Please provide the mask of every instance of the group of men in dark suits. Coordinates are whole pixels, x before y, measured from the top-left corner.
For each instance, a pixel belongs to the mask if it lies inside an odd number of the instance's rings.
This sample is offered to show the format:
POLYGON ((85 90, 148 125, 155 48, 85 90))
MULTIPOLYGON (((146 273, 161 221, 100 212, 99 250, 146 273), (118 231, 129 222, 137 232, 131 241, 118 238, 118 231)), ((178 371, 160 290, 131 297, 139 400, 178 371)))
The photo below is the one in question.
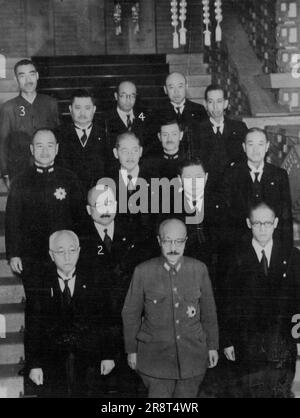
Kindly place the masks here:
MULTIPOLYGON (((159 272, 161 276, 173 274, 182 282, 173 296, 157 282, 161 299, 172 307, 164 324, 168 330, 178 331, 178 324, 169 321, 177 303, 180 308, 183 334, 189 339, 189 332, 201 333, 201 365, 206 359, 205 352, 218 350, 218 329, 208 275, 215 295, 220 327, 221 345, 229 361, 239 360, 239 372, 235 377, 243 383, 243 396, 274 396, 279 393, 278 375, 270 382, 271 365, 283 371, 290 370, 294 357, 292 345, 287 336, 289 332, 289 316, 296 309, 291 291, 297 296, 298 252, 292 249, 292 218, 288 179, 285 171, 265 162, 269 144, 265 132, 257 128, 249 130, 243 122, 232 120, 224 115, 228 105, 224 90, 219 86, 210 85, 205 92, 206 107, 186 99, 187 81, 183 74, 173 73, 166 78, 165 91, 170 100, 164 108, 150 112, 136 108, 137 87, 130 81, 122 81, 115 92, 116 107, 108 113, 103 121, 97 121, 95 101, 90 92, 82 90, 73 93, 69 108, 72 122, 53 131, 51 125, 41 126, 32 136, 30 147, 33 165, 19 175, 10 174, 11 183, 6 212, 6 240, 7 256, 13 272, 22 275, 27 298, 25 342, 27 366, 31 380, 42 386, 45 370, 50 394, 55 393, 55 381, 59 378, 62 385, 59 392, 70 395, 87 393, 86 372, 99 362, 102 374, 109 374, 122 356, 123 346, 121 313, 124 302, 123 317, 125 345, 129 365, 133 370, 141 360, 140 374, 151 396, 195 396, 206 369, 205 365, 195 372, 179 373, 181 355, 185 356, 195 349, 194 343, 180 346, 178 341, 166 335, 172 357, 177 353, 176 367, 165 374, 158 372, 160 359, 152 357, 156 349, 156 329, 148 331, 142 307, 158 320, 164 320, 157 312, 162 306, 150 291, 149 298, 141 289, 141 280, 150 290, 152 278, 159 272), (286 345, 286 357, 259 356, 271 346, 251 342, 256 335, 272 339, 272 344, 286 345), (199 296, 185 306, 185 284, 199 296), (157 259, 134 270, 137 265, 160 254, 167 267, 157 259), (198 310, 203 310, 208 319, 202 326, 198 310), (241 353, 250 346, 247 367, 241 353), (247 318, 247 332, 238 327, 247 318), (278 269, 273 266, 273 258, 282 261, 278 269), (262 331, 255 328, 258 322, 266 324, 262 331), (243 311, 250 305, 255 317, 243 311), (177 235, 185 235, 180 249, 177 235), (257 380, 251 378, 258 368, 260 373, 257 380), (257 251, 265 248, 267 260, 257 251), (258 282, 252 281, 253 274, 259 274, 258 282), (196 270, 200 272, 198 283, 194 276, 196 270), (167 386, 162 385, 162 379, 170 379, 167 386), (273 328, 273 321, 284 325, 273 328), (206 264, 194 263, 189 257, 206 264), (267 299, 272 294, 272 307, 267 299), (206 336, 212 344, 205 345, 206 336), (257 384, 263 389, 255 392, 257 384), (185 268, 190 276, 185 279, 185 268)), ((38 74, 32 62, 24 62, 15 68, 18 76, 20 67, 27 77, 35 77, 35 83, 27 82, 35 91, 38 74)), ((219 361, 214 353, 210 353, 211 368, 219 361)), ((1 137, 5 148, 14 138, 12 129, 12 139, 1 137)), ((3 121, 7 117, 6 106, 2 114, 3 121)), ((150 317, 149 328, 154 326, 150 317)))

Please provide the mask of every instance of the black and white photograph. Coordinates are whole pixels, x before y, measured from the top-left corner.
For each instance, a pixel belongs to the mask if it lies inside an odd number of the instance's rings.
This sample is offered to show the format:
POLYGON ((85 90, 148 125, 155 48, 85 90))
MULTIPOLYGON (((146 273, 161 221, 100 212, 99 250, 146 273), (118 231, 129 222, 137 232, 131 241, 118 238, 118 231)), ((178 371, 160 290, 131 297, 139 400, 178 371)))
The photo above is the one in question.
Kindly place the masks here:
POLYGON ((30 398, 31 408, 38 399, 97 399, 99 413, 176 412, 200 413, 200 399, 300 398, 300 0, 0 0, 0 398, 30 398))

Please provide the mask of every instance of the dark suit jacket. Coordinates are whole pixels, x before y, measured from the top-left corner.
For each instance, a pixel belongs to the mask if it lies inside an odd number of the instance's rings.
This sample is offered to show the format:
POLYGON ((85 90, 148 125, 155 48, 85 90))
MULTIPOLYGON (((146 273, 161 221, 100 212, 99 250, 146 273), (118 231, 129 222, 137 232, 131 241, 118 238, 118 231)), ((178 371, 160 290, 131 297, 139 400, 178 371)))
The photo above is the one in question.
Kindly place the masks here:
POLYGON ((103 177, 105 173, 106 149, 105 129, 98 124, 94 123, 87 142, 86 146, 82 147, 75 128, 73 124, 70 124, 62 126, 59 133, 59 150, 57 158, 57 164, 73 171, 79 178, 84 191, 86 192, 98 182, 99 178, 103 177))
MULTIPOLYGON (((107 144, 108 160, 115 162, 115 159, 112 151, 115 145, 116 139, 118 135, 128 131, 128 127, 124 124, 117 111, 117 107, 107 112, 105 116, 105 128, 107 140, 107 144)), ((134 118, 131 129, 141 141, 143 145, 147 145, 149 134, 151 138, 151 115, 147 110, 143 109, 134 109, 134 118)))
POLYGON ((297 311, 297 300, 296 296, 299 291, 300 267, 300 253, 296 248, 289 252, 278 241, 274 241, 269 270, 267 278, 263 275, 260 264, 250 240, 241 245, 231 257, 231 267, 224 282, 223 294, 227 295, 226 301, 223 305, 223 311, 219 312, 221 341, 224 347, 234 345, 237 352, 237 360, 244 362, 250 367, 255 369, 262 362, 288 360, 290 355, 294 355, 295 341, 291 341, 291 318, 297 311))
POLYGON ((56 271, 53 267, 44 278, 43 283, 35 299, 33 314, 28 321, 25 340, 26 362, 28 369, 35 368, 54 368, 56 364, 61 365, 64 359, 71 352, 79 356, 87 364, 91 363, 95 365, 99 361, 106 359, 113 359, 115 355, 115 350, 111 335, 105 325, 104 318, 110 315, 109 311, 103 309, 101 319, 99 315, 99 307, 95 302, 88 274, 77 271, 74 292, 70 305, 66 308, 63 303, 62 295, 56 271))
POLYGON ((242 143, 247 131, 247 126, 242 122, 230 119, 225 116, 223 135, 222 133, 221 143, 214 133, 211 122, 208 120, 194 127, 191 147, 192 147, 191 155, 198 156, 206 163, 209 174, 207 186, 211 191, 216 191, 219 187, 225 168, 231 165, 232 163, 245 160, 245 154, 242 147, 242 143))
POLYGON ((248 231, 246 221, 249 206, 257 201, 263 200, 274 208, 279 219, 279 223, 275 234, 283 243, 287 248, 291 248, 293 244, 293 222, 292 218, 290 190, 288 176, 286 171, 268 163, 265 163, 264 171, 261 180, 261 195, 257 198, 254 192, 253 183, 247 163, 241 163, 231 167, 226 170, 222 184, 222 192, 227 209, 227 218, 226 223, 228 226, 228 237, 231 242, 235 242, 239 238, 248 231))

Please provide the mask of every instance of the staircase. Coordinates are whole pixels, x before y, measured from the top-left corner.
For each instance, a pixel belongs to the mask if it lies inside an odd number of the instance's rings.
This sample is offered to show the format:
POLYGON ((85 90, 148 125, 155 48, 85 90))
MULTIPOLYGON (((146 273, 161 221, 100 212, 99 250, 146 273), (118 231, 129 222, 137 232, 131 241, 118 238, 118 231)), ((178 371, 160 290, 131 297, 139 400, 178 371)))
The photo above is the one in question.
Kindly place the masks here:
POLYGON ((3 183, 0 183, 0 398, 16 398, 24 395, 24 389, 23 378, 18 374, 22 366, 24 358, 23 334, 24 322, 24 292, 21 280, 12 274, 5 258, 4 225, 4 216, 7 194, 3 183))

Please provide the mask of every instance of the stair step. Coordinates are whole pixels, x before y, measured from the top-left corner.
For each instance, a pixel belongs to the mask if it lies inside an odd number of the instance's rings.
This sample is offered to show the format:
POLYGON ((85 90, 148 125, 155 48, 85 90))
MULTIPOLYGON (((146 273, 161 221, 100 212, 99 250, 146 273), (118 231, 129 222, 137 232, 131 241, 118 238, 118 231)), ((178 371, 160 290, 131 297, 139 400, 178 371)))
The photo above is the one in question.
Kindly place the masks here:
POLYGON ((23 361, 25 356, 24 349, 24 337, 22 332, 18 332, 16 333, 7 333, 5 338, 0 338, 0 364, 15 364, 23 361))
POLYGON ((19 371, 23 368, 23 365, 17 364, 12 364, 8 365, 0 365, 0 398, 18 398, 24 394, 24 382, 23 377, 18 375, 19 371))
POLYGON ((203 74, 204 75, 208 73, 208 68, 209 68, 208 64, 192 64, 194 65, 186 64, 170 64, 170 72, 179 72, 186 75, 199 75, 203 74))
POLYGON ((211 84, 212 80, 212 79, 211 75, 207 74, 203 75, 189 75, 187 76, 188 84, 189 87, 200 87, 204 86, 206 87, 211 84))
POLYGON ((133 77, 136 75, 162 74, 163 75, 169 73, 169 65, 165 63, 160 64, 138 64, 124 65, 120 64, 96 65, 90 66, 78 64, 77 66, 67 67, 69 66, 54 66, 44 67, 39 71, 40 77, 44 78, 47 77, 71 77, 75 76, 80 77, 95 77, 114 76, 119 78, 122 77, 133 77))
POLYGON ((14 277, 14 276, 6 259, 2 259, 4 260, 0 260, 0 286, 2 282, 2 278, 9 278, 9 279, 14 277))
POLYGON ((167 63, 172 64, 187 64, 185 63, 194 64, 200 64, 204 63, 204 54, 202 53, 194 53, 190 54, 168 54, 166 58, 167 63))
POLYGON ((6 194, 4 195, 0 193, 0 212, 5 212, 6 205, 7 201, 7 196, 6 194))
POLYGON ((84 81, 87 79, 91 79, 96 78, 97 82, 102 88, 106 87, 117 86, 121 81, 129 79, 134 81, 138 88, 143 85, 148 86, 157 85, 155 86, 160 86, 164 84, 167 73, 157 74, 150 73, 150 74, 135 73, 134 75, 128 75, 126 76, 121 74, 111 75, 108 73, 105 75, 95 75, 91 76, 84 71, 80 70, 82 72, 78 75, 74 74, 73 76, 69 75, 68 74, 60 77, 53 76, 49 77, 40 77, 39 87, 43 81, 49 82, 49 80, 53 80, 54 86, 56 80, 58 81, 62 78, 67 81, 67 86, 70 79, 77 78, 84 81))
POLYGON ((166 57, 164 54, 160 54, 154 55, 151 54, 147 55, 111 55, 91 56, 93 55, 85 56, 57 56, 51 57, 47 56, 31 57, 38 67, 43 66, 52 66, 63 65, 65 66, 70 65, 70 66, 84 63, 85 65, 100 64, 128 64, 147 63, 151 64, 158 63, 166 63, 166 57))
POLYGON ((17 303, 13 304, 4 304, 0 305, 0 314, 4 316, 6 320, 6 332, 9 333, 19 332, 24 326, 24 305, 20 303, 17 303))
POLYGON ((0 253, 4 253, 6 252, 5 247, 5 239, 3 235, 1 236, 0 237, 0 253))
POLYGON ((0 304, 17 304, 22 302, 22 301, 25 297, 24 288, 21 279, 15 276, 11 276, 13 277, 6 277, 0 278, 0 304))
MULTIPOLYGON (((92 84, 87 84, 76 82, 70 82, 59 83, 55 84, 54 79, 49 83, 44 82, 44 80, 41 80, 39 92, 44 94, 53 95, 58 99, 68 99, 73 95, 74 91, 80 88, 89 89, 92 91, 95 96, 100 98, 103 100, 107 100, 109 99, 114 100, 114 93, 116 89, 117 85, 103 88, 99 87, 99 84, 96 83, 92 84)), ((165 95, 164 90, 162 86, 144 86, 138 88, 139 95, 144 98, 145 97, 164 97, 165 95)))
POLYGON ((188 97, 192 99, 194 98, 201 99, 199 98, 204 98, 206 87, 189 87, 188 90, 188 97))

